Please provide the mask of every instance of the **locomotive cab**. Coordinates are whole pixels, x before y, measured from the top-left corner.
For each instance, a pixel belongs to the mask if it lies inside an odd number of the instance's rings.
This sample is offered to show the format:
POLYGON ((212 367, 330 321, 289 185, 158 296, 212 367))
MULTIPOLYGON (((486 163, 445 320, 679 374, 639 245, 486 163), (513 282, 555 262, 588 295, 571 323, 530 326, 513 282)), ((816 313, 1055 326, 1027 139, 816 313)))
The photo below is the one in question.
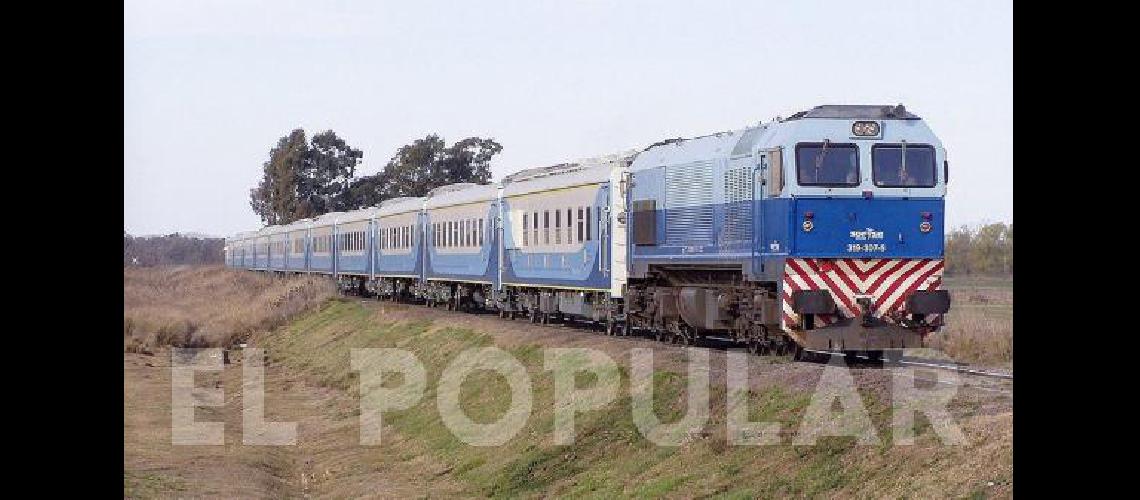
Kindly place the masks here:
POLYGON ((940 328, 949 304, 949 294, 941 288, 944 248, 944 202, 948 164, 944 147, 923 121, 900 106, 820 106, 780 122, 784 129, 778 148, 782 156, 780 176, 789 180, 780 194, 760 200, 774 212, 789 214, 784 227, 762 227, 769 248, 760 250, 781 274, 779 282, 782 313, 781 326, 799 344, 810 349, 836 351, 875 350, 920 346, 925 335, 940 328), (786 247, 786 256, 771 252, 773 245, 786 247))

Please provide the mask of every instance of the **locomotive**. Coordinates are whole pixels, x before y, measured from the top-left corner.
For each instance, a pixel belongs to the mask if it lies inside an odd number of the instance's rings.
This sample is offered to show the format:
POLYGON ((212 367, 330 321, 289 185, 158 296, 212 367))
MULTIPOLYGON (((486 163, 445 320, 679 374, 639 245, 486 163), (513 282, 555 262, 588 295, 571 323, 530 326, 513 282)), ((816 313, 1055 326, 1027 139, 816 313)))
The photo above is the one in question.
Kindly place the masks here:
POLYGON ((532 322, 575 321, 599 324, 611 335, 641 334, 687 346, 709 336, 732 340, 759 354, 826 352, 893 356, 903 348, 921 346, 926 336, 941 330, 951 297, 942 287, 944 247, 944 201, 949 171, 944 147, 923 120, 900 105, 822 105, 787 117, 736 130, 687 139, 665 139, 646 148, 517 172, 492 185, 457 184, 440 187, 419 198, 398 198, 361 210, 327 215, 228 237, 225 252, 227 266, 270 272, 330 274, 344 289, 391 300, 413 300, 450 309, 496 311, 503 318, 528 317, 532 322))

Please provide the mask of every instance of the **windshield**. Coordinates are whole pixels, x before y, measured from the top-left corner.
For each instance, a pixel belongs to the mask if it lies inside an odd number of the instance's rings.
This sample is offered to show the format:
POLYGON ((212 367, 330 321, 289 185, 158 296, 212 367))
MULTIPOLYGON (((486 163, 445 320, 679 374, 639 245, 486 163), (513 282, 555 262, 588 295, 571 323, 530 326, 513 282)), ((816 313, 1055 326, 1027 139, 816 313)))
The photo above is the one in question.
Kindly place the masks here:
POLYGON ((936 181, 935 152, 933 147, 929 145, 906 145, 905 165, 903 161, 903 144, 893 145, 875 145, 872 149, 873 173, 874 184, 878 187, 933 187, 936 181))
POLYGON ((859 182, 858 148, 853 144, 815 143, 801 143, 796 146, 797 179, 799 184, 803 186, 857 186, 859 182))

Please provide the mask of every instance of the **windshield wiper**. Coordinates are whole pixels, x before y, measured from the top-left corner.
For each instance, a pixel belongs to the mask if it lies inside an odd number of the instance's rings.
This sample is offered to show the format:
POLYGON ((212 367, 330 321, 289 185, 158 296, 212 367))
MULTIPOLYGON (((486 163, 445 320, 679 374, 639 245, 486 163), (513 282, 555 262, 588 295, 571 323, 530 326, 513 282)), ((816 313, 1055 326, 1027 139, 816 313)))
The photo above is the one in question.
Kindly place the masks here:
POLYGON ((822 165, 823 160, 827 152, 829 144, 829 140, 825 139, 822 146, 821 150, 817 155, 814 162, 814 181, 818 183, 819 181, 819 170, 822 165))
POLYGON ((907 183, 907 178, 908 178, 906 166, 907 144, 905 140, 901 140, 901 156, 900 179, 900 183, 907 183))

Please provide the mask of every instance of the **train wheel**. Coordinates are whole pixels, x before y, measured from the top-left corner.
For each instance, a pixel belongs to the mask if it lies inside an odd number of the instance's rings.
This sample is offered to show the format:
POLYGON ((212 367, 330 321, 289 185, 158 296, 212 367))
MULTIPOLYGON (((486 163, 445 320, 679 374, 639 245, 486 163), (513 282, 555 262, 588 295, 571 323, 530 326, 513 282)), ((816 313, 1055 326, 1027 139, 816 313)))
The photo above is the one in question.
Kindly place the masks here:
POLYGON ((653 334, 654 340, 660 342, 664 342, 665 338, 665 333, 659 328, 653 328, 653 334))
POLYGON ((760 355, 760 345, 758 341, 753 339, 747 341, 746 346, 748 353, 754 355, 760 355))
POLYGON ((548 313, 541 313, 540 319, 540 323, 544 325, 548 325, 550 322, 550 314, 548 313))

